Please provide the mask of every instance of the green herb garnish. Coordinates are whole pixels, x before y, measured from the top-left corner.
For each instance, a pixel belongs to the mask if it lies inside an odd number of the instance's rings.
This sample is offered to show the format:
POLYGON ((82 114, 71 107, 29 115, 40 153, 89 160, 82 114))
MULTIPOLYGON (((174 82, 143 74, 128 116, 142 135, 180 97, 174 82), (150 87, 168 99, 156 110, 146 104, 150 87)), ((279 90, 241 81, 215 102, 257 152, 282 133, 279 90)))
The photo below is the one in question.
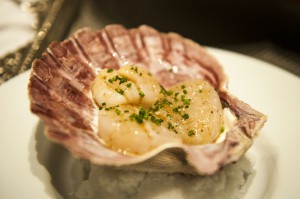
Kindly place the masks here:
POLYGON ((172 105, 172 102, 164 98, 162 101, 163 104, 172 105))
POLYGON ((140 93, 139 91, 139 95, 141 96, 141 98, 145 97, 145 95, 142 91, 140 93))
POLYGON ((149 116, 145 109, 141 108, 139 111, 139 115, 141 115, 144 119, 148 120, 149 116))
POLYGON ((119 115, 120 115, 121 111, 119 109, 115 109, 116 114, 119 115))
POLYGON ((127 78, 125 77, 120 78, 119 76, 118 81, 119 79, 119 84, 121 84, 127 82, 127 78))
POLYGON ((107 80, 111 83, 112 83, 119 80, 119 84, 121 84, 127 82, 127 78, 125 77, 119 77, 118 75, 116 76, 107 80))
POLYGON ((115 89, 115 91, 122 95, 124 94, 124 90, 120 89, 115 89))
POLYGON ((174 107, 176 108, 173 108, 173 112, 178 113, 179 112, 179 108, 178 107, 174 107))
POLYGON ((225 127, 224 126, 220 129, 220 133, 223 133, 225 131, 225 127))
POLYGON ((113 69, 109 69, 108 68, 107 73, 109 73, 113 72, 113 69))
POLYGON ((151 116, 151 121, 157 125, 160 126, 158 125, 162 125, 160 124, 165 120, 163 120, 159 118, 158 119, 156 118, 157 117, 151 116))
POLYGON ((138 115, 138 114, 133 113, 130 115, 130 119, 133 120, 134 120, 138 123, 141 124, 143 123, 143 116, 142 115, 138 115))
POLYGON ((114 77, 107 80, 111 83, 112 83, 118 79, 116 78, 117 76, 114 77))
POLYGON ((168 128, 169 130, 173 130, 175 128, 173 124, 169 122, 168 123, 168 128))
POLYGON ((137 73, 138 72, 138 68, 137 67, 132 65, 131 68, 131 70, 135 71, 137 73))
POLYGON ((195 135, 196 134, 194 130, 190 130, 188 133, 189 138, 190 137, 195 135))
POLYGON ((161 89, 160 93, 161 93, 165 95, 171 96, 173 93, 173 91, 169 90, 171 91, 167 91, 164 87, 160 85, 161 89))
POLYGON ((132 83, 129 83, 125 85, 127 86, 125 87, 130 88, 132 84, 132 83))
POLYGON ((185 120, 189 118, 189 115, 187 114, 183 114, 182 116, 185 120))

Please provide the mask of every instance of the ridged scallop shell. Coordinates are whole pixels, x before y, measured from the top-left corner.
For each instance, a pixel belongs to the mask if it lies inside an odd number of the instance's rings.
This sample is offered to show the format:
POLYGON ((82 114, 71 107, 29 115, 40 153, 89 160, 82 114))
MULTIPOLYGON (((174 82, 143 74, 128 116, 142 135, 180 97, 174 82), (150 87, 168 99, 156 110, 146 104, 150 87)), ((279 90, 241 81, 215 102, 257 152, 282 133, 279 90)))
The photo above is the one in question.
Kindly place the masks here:
POLYGON ((217 60, 212 56, 200 45, 175 33, 161 33, 151 27, 143 25, 137 28, 127 29, 120 25, 110 25, 99 31, 93 31, 87 28, 79 30, 63 42, 52 42, 41 58, 34 61, 28 86, 32 112, 38 115, 45 124, 45 133, 49 139, 64 145, 75 157, 87 159, 96 164, 114 166, 142 171, 175 172, 206 174, 212 174, 219 170, 222 166, 238 160, 248 149, 252 144, 254 138, 266 121, 266 116, 252 108, 229 93, 226 89, 227 78, 217 60), (208 80, 217 90, 223 105, 231 110, 237 118, 232 128, 227 131, 223 142, 203 145, 171 144, 163 145, 144 155, 136 156, 125 155, 107 148, 101 142, 97 133, 97 124, 95 120, 98 108, 94 104, 90 91, 91 85, 97 73, 103 68, 118 68, 126 64, 133 64, 146 67, 166 88, 184 80, 200 78, 208 80))

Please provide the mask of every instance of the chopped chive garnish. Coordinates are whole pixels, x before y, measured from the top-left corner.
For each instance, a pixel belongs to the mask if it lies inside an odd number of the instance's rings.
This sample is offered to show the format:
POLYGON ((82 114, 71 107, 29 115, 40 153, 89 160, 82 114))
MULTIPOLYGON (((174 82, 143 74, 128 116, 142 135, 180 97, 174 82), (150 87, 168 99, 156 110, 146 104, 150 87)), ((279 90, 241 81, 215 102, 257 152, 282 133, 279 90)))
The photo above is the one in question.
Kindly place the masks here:
POLYGON ((164 104, 172 105, 172 102, 164 98, 162 101, 163 105, 164 104))
POLYGON ((119 115, 120 115, 121 111, 119 109, 115 109, 116 114, 119 115))
POLYGON ((181 95, 181 101, 185 102, 183 101, 185 101, 185 96, 183 95, 181 95))
POLYGON ((191 99, 184 99, 183 102, 185 105, 190 105, 191 99))
POLYGON ((127 78, 125 77, 119 77, 118 75, 116 76, 107 80, 111 83, 112 83, 118 80, 119 80, 119 84, 121 84, 127 82, 127 78))
POLYGON ((142 91, 140 92, 139 93, 139 94, 142 98, 146 96, 145 95, 142 91))
POLYGON ((174 112, 178 113, 179 111, 178 107, 174 107, 176 108, 173 108, 173 112, 174 112))
POLYGON ((109 73, 113 72, 113 69, 109 69, 108 68, 107 73, 109 73))
POLYGON ((168 91, 162 86, 160 84, 161 89, 160 93, 164 94, 165 95, 171 96, 173 93, 173 91, 172 90, 168 91))
POLYGON ((142 108, 139 110, 139 115, 140 115, 145 119, 147 120, 149 117, 146 111, 142 108))
POLYGON ((189 138, 190 137, 195 135, 195 131, 194 130, 190 130, 188 133, 189 138))
POLYGON ((169 118, 172 118, 172 115, 171 114, 167 114, 168 119, 169 118))
POLYGON ((133 120, 135 120, 137 123, 142 124, 143 122, 143 116, 142 116, 134 113, 130 115, 130 119, 133 120))
POLYGON ((127 82, 127 78, 125 77, 119 78, 121 77, 118 78, 120 82, 118 83, 121 84, 127 82))
POLYGON ((156 118, 156 117, 152 115, 151 111, 148 111, 143 108, 140 108, 138 114, 134 113, 133 113, 129 116, 130 120, 134 120, 138 123, 140 124, 143 123, 144 119, 145 120, 151 119, 149 120, 159 126, 164 120, 159 118, 156 118))
POLYGON ((111 83, 112 83, 117 80, 116 78, 117 76, 114 77, 107 80, 111 83))
POLYGON ((103 101, 102 106, 105 106, 107 104, 104 102, 103 101))
POLYGON ((180 109, 184 108, 182 107, 184 106, 178 106, 174 108, 173 107, 173 112, 178 113, 180 113, 180 109))
POLYGON ((167 95, 169 96, 173 94, 173 91, 169 90, 171 91, 167 91, 167 95))
POLYGON ((152 116, 151 117, 151 121, 157 125, 160 126, 158 125, 162 125, 160 124, 165 120, 159 119, 161 118, 157 119, 156 117, 152 116))
POLYGON ((189 117, 189 115, 188 114, 184 114, 181 116, 185 119, 188 119, 189 117))
POLYGON ((225 131, 225 127, 224 126, 220 129, 220 133, 223 133, 225 131))
POLYGON ((171 130, 172 129, 173 130, 175 128, 173 124, 169 122, 168 123, 168 129, 171 130))
POLYGON ((163 103, 161 101, 157 100, 154 104, 155 105, 151 107, 150 110, 151 111, 155 112, 163 108, 164 108, 163 103))
POLYGON ((130 83, 129 83, 125 85, 127 86, 125 87, 130 88, 132 84, 130 83))
POLYGON ((115 91, 122 95, 124 94, 124 91, 121 89, 115 89, 115 91))
POLYGON ((184 89, 185 87, 185 85, 181 85, 181 88, 184 89))
POLYGON ((135 71, 137 73, 138 72, 138 68, 137 67, 132 65, 131 68, 131 70, 135 71))

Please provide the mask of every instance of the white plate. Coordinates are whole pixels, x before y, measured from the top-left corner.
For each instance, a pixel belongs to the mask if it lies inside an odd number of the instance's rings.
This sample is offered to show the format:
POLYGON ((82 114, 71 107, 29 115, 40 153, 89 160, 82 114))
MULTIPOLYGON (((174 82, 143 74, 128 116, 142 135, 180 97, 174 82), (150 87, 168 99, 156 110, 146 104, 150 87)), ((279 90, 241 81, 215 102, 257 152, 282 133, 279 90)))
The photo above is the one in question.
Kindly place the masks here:
POLYGON ((0 52, 0 57, 4 57, 7 54, 13 52, 17 49, 23 47, 33 40, 35 33, 34 25, 35 21, 34 15, 21 9, 21 7, 16 2, 12 1, 5 1, 1 0, 0 3, 0 47, 1 45, 0 52))
MULTIPOLYGON (((299 185, 300 181, 300 161, 298 153, 300 149, 300 126, 299 122, 300 104, 300 79, 295 76, 267 63, 248 57, 227 51, 209 48, 210 52, 215 56, 224 67, 226 72, 230 78, 229 85, 229 90, 234 94, 268 116, 268 121, 254 145, 247 153, 247 157, 253 161, 255 173, 246 194, 246 199, 273 198, 271 199, 296 198, 300 195, 299 185)), ((26 72, 0 86, 0 153, 1 157, 0 176, 0 198, 41 198, 45 199, 59 197, 57 192, 63 195, 68 193, 73 185, 67 186, 75 178, 83 177, 74 175, 74 171, 70 171, 78 161, 74 159, 61 147, 46 140, 41 134, 43 127, 38 118, 30 113, 27 92, 27 84, 30 72, 26 72), (49 172, 53 179, 54 188, 51 182, 49 172)))

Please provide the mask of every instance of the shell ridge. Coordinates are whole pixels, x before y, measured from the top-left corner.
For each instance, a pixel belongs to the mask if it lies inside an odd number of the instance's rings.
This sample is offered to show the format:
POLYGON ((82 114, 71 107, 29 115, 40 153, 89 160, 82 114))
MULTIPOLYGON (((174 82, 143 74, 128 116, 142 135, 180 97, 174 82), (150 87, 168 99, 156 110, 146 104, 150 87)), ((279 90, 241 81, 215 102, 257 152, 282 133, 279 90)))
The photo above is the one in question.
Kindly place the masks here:
MULTIPOLYGON (((88 122, 92 116, 88 113, 92 106, 88 97, 82 91, 82 86, 80 86, 74 78, 70 78, 70 73, 65 72, 63 64, 55 59, 55 54, 45 53, 42 59, 44 60, 35 61, 33 64, 33 70, 36 72, 31 74, 32 75, 31 80, 36 76, 45 76, 44 70, 47 70, 49 76, 45 79, 40 79, 40 84, 45 85, 47 89, 45 89, 39 94, 36 93, 35 95, 41 95, 40 100, 38 101, 31 100, 31 108, 34 112, 39 111, 41 114, 41 107, 51 107, 45 113, 43 117, 47 124, 51 119, 56 118, 56 120, 61 122, 62 124, 66 122, 65 118, 77 118, 75 123, 72 121, 68 122, 78 126, 79 124, 81 128, 89 128, 88 122), (55 112, 51 111, 52 113, 51 115, 49 110, 56 110, 55 112), (50 60, 52 60, 52 64, 49 66, 50 60), (50 89, 52 85, 56 89, 50 89), (57 78, 53 78, 54 75, 57 78)), ((35 85, 29 84, 29 91, 33 91, 35 85)), ((51 48, 47 50, 51 52, 51 48)))
POLYGON ((160 63, 161 62, 163 61, 163 50, 161 37, 157 30, 145 25, 138 27, 138 30, 140 34, 143 48, 145 52, 148 57, 147 59, 148 61, 148 67, 147 67, 151 74, 155 75, 165 68, 166 66, 160 63), (157 41, 156 45, 153 45, 153 41, 157 41))
POLYGON ((116 55, 117 54, 121 61, 122 65, 132 64, 134 63, 138 63, 139 56, 133 43, 132 42, 131 35, 130 37, 129 31, 122 26, 109 26, 105 28, 107 34, 110 40, 113 45, 116 55))
POLYGON ((79 54, 81 58, 83 63, 88 67, 91 69, 97 68, 95 67, 97 66, 93 66, 91 62, 90 58, 89 58, 87 53, 79 42, 77 38, 75 36, 72 38, 70 38, 70 40, 74 46, 76 50, 79 54))
POLYGON ((118 65, 118 68, 123 65, 123 61, 119 55, 117 54, 114 44, 109 35, 109 34, 106 29, 107 28, 106 26, 103 30, 103 31, 101 35, 103 39, 103 40, 108 48, 109 52, 113 58, 117 61, 118 65))
POLYGON ((116 66, 118 65, 115 60, 109 52, 108 54, 108 48, 101 36, 101 31, 97 32, 88 32, 82 31, 78 34, 73 35, 73 36, 87 57, 90 62, 90 64, 94 69, 96 74, 103 68, 117 68, 116 66))
POLYGON ((82 84, 84 92, 85 93, 89 91, 91 82, 93 81, 95 77, 95 73, 93 68, 90 65, 90 63, 84 55, 74 40, 75 39, 69 39, 62 43, 62 46, 66 49, 67 53, 66 59, 61 63, 66 72, 68 72, 68 73, 72 79, 75 78, 78 82, 82 84))
POLYGON ((137 56, 137 63, 134 64, 138 65, 142 65, 144 67, 148 68, 149 62, 147 53, 143 47, 144 46, 141 35, 138 29, 134 28, 135 29, 130 29, 128 34, 129 34, 130 37, 134 48, 135 48, 137 56))

